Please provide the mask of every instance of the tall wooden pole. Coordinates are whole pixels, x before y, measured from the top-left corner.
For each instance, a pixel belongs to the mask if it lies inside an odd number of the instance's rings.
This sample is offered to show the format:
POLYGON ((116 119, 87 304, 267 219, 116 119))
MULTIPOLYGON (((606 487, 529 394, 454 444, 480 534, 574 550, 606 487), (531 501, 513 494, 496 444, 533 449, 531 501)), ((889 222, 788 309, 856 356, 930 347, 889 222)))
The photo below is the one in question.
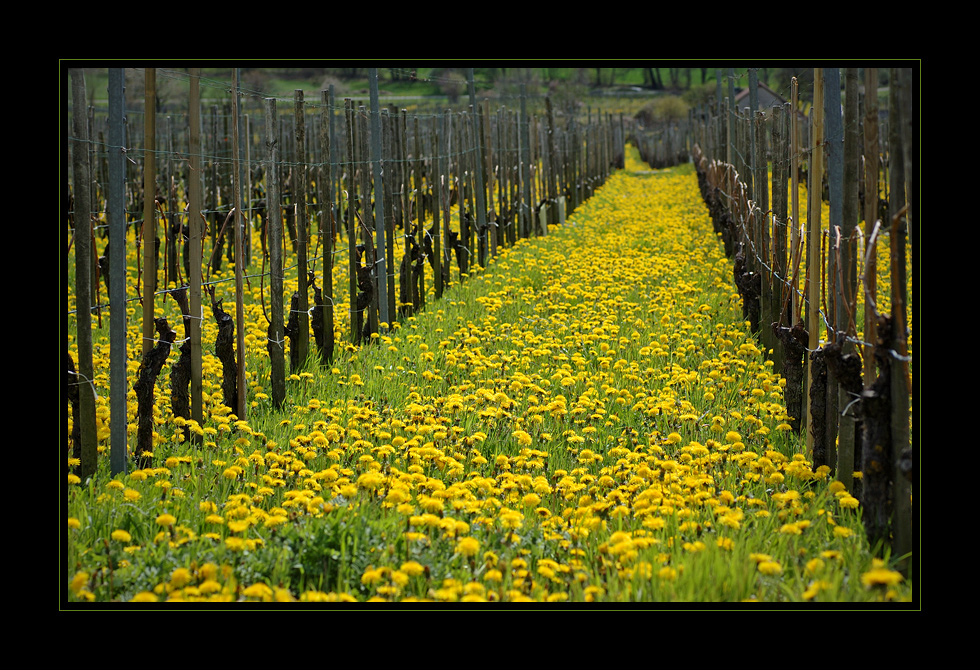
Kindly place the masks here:
POLYGON ((142 231, 143 249, 143 294, 142 355, 145 357, 153 347, 155 330, 154 325, 154 296, 156 289, 156 248, 155 244, 156 232, 155 190, 156 174, 155 149, 155 68, 146 68, 144 75, 145 94, 144 101, 144 132, 143 221, 142 231))
POLYGON ((279 173, 280 150, 279 139, 279 124, 276 98, 266 98, 264 115, 267 158, 268 162, 265 170, 266 190, 265 228, 268 236, 267 246, 269 255, 270 291, 270 320, 267 349, 270 357, 272 399, 275 407, 280 407, 285 403, 284 312, 283 227, 279 173))
MULTIPOLYGON (((839 235, 843 227, 844 155, 843 151, 844 133, 841 109, 841 91, 840 68, 832 67, 824 70, 825 114, 825 136, 824 143, 827 149, 827 170, 829 193, 829 223, 826 250, 826 276, 824 280, 826 293, 828 330, 827 341, 836 342, 839 333, 847 328, 838 319, 839 305, 842 298, 842 290, 840 283, 839 253, 835 252, 839 246, 839 235)), ((835 473, 837 469, 838 407, 838 381, 834 366, 827 365, 825 401, 826 411, 825 435, 826 463, 835 473)))
MULTIPOLYGON (((107 212, 110 240, 119 240, 116 244, 109 244, 110 277, 127 277, 126 259, 125 172, 122 135, 125 112, 124 74, 122 69, 109 69, 109 76, 109 187, 107 191, 107 212)), ((115 281, 109 286, 110 318, 110 417, 128 417, 127 398, 130 385, 127 375, 128 355, 128 311, 126 303, 126 281, 115 281)), ((111 421, 111 435, 110 462, 112 475, 126 472, 128 467, 128 418, 121 421, 111 421)))
MULTIPOLYGON (((879 148, 878 131, 877 68, 865 68, 865 112, 864 135, 865 178, 864 201, 865 239, 871 241, 878 217, 879 181, 879 148)), ((872 384, 876 376, 876 367, 873 353, 877 330, 874 304, 877 298, 876 248, 869 246, 866 251, 864 267, 865 315, 863 340, 866 344, 863 349, 864 375, 865 386, 872 384)))
MULTIPOLYGON (((807 284, 808 318, 808 350, 811 355, 819 347, 821 278, 820 274, 821 220, 823 164, 823 125, 824 121, 823 104, 823 68, 814 68, 813 107, 813 130, 811 140, 810 179, 808 194, 808 244, 807 265, 809 277, 807 284)), ((807 410, 807 452, 812 456, 814 431, 823 430, 823 426, 813 426, 812 413, 807 410)), ((807 356, 807 389, 805 407, 810 408, 813 379, 813 367, 812 358, 807 356)))
POLYGON ((384 329, 390 327, 391 319, 389 312, 387 269, 387 248, 385 230, 385 220, 382 151, 382 134, 379 102, 378 77, 377 68, 370 68, 371 130, 371 156, 373 171, 375 222, 375 238, 376 254, 375 265, 379 321, 385 324, 384 329))
POLYGON ((203 202, 203 192, 201 172, 201 115, 200 92, 200 68, 190 68, 189 118, 190 125, 189 134, 189 155, 188 215, 189 237, 188 245, 189 267, 190 342, 191 348, 191 418, 199 424, 203 423, 203 372, 202 339, 202 262, 204 223, 202 216, 203 202))
POLYGON ((295 340, 291 345, 296 347, 298 365, 302 367, 306 365, 309 354, 309 324, 308 259, 308 225, 306 208, 308 177, 306 165, 305 112, 303 89, 295 89, 294 108, 296 150, 295 162, 297 167, 294 173, 296 179, 292 185, 293 201, 296 205, 297 255, 298 305, 296 314, 298 332, 295 340))
MULTIPOLYGON (((790 262, 795 258, 799 247, 800 239, 799 198, 799 139, 798 116, 798 80, 794 76, 792 80, 791 91, 792 102, 790 112, 791 166, 791 207, 790 230, 790 262)), ((786 273, 794 279, 791 289, 791 306, 789 327, 795 325, 800 319, 799 298, 797 294, 798 284, 795 280, 795 265, 791 265, 791 272, 786 273)))
MULTIPOLYGON (((856 335, 857 286, 856 277, 856 260, 857 238, 855 234, 859 217, 858 191, 859 179, 858 169, 861 143, 858 104, 859 93, 857 68, 845 68, 844 135, 844 158, 842 224, 840 239, 840 295, 837 302, 837 324, 845 331, 847 338, 841 351, 844 355, 853 353, 854 347, 852 340, 856 335)), ((851 382, 842 378, 838 392, 839 419, 837 477, 849 490, 853 490, 853 478, 856 430, 854 400, 846 385, 851 382)))
POLYGON ((245 381, 245 353, 244 292, 243 277, 245 261, 244 244, 244 217, 242 211, 241 182, 240 174, 241 164, 240 149, 238 139, 240 135, 240 124, 238 68, 234 68, 233 73, 232 107, 233 115, 233 189, 235 201, 235 213, 234 222, 236 306, 237 336, 237 384, 238 388, 236 413, 239 419, 244 420, 246 416, 247 387, 245 381))
POLYGON ((357 182, 355 156, 355 116, 353 106, 353 101, 349 98, 345 98, 345 105, 347 153, 348 169, 347 217, 349 264, 349 292, 351 343, 360 344, 363 316, 362 311, 358 307, 358 267, 356 246, 357 228, 355 223, 357 195, 357 182))
MULTIPOLYGON (((91 205, 89 184, 90 178, 88 164, 85 158, 88 137, 86 116, 83 111, 86 104, 84 75, 82 69, 73 69, 71 73, 72 83, 72 107, 73 133, 80 142, 73 152, 74 189, 75 247, 76 258, 75 279, 78 362, 75 378, 72 383, 77 383, 79 392, 79 415, 73 418, 80 426, 80 445, 74 450, 81 455, 78 475, 83 482, 96 473, 97 461, 97 427, 95 402, 93 353, 91 329, 91 278, 92 266, 91 205)), ((124 238, 119 238, 113 248, 124 248, 124 238)), ((113 284, 123 283, 120 276, 113 284)))
POLYGON ((333 147, 331 141, 330 125, 333 115, 329 91, 321 91, 321 107, 320 140, 323 163, 318 181, 320 188, 320 233, 323 258, 323 277, 324 341, 321 357, 322 364, 326 365, 333 359, 335 342, 334 331, 333 259, 335 239, 334 220, 334 206, 332 188, 332 165, 333 147))
POLYGON ((909 139, 904 136, 909 112, 904 90, 910 83, 903 68, 891 68, 889 79, 889 162, 890 166, 889 213, 891 220, 890 243, 892 356, 890 362, 890 382, 893 502, 892 525, 892 549, 902 571, 907 571, 912 551, 912 475, 903 469, 903 462, 911 462, 915 472, 915 455, 910 452, 910 391, 907 349, 907 306, 906 256, 908 211, 906 148, 909 139))

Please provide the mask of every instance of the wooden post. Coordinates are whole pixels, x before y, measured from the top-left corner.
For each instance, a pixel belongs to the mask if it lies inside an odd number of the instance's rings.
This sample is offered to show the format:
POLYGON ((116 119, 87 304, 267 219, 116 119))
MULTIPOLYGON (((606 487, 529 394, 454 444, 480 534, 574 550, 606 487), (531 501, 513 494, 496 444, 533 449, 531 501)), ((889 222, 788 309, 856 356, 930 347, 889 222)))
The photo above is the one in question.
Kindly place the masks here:
MULTIPOLYGON (((879 148, 878 131, 877 68, 865 68, 865 99, 864 142, 865 174, 864 202, 865 240, 871 240, 875 229, 878 216, 879 182, 879 148)), ((867 343, 863 350, 864 370, 864 382, 866 386, 872 384, 876 376, 876 367, 873 354, 876 337, 876 310, 877 288, 876 251, 874 247, 869 245, 865 255, 864 272, 865 308, 864 331, 863 341, 867 343)))
POLYGON ((520 238, 530 237, 532 226, 534 205, 531 198, 531 185, 532 177, 530 139, 530 122, 527 110, 527 104, 526 85, 522 82, 520 92, 520 101, 521 105, 519 122, 520 130, 520 167, 519 178, 522 188, 522 195, 520 209, 520 238))
POLYGON ((766 158, 765 125, 765 113, 756 110, 752 117, 755 154, 755 174, 753 178, 755 198, 757 206, 756 219, 756 248, 754 252, 760 259, 757 270, 762 274, 760 302, 760 320, 759 324, 760 338, 767 357, 774 346, 771 325, 773 318, 770 310, 772 289, 772 266, 769 251, 770 244, 769 233, 769 223, 772 219, 769 204, 768 162, 766 158))
POLYGON ((451 155, 452 147, 451 143, 452 131, 451 119, 452 111, 447 109, 443 119, 443 127, 442 131, 444 164, 446 168, 443 178, 442 187, 443 196, 442 203, 443 228, 442 230, 444 251, 440 256, 438 265, 443 276, 444 284, 450 281, 451 275, 451 265, 449 259, 452 252, 449 246, 451 238, 450 233, 450 223, 452 176, 453 169, 451 155))
MULTIPOLYGON (((824 143, 827 148, 827 169, 829 192, 829 224, 825 255, 827 271, 825 280, 826 288, 827 311, 826 318, 829 323, 827 338, 828 343, 836 343, 843 326, 837 318, 842 292, 839 280, 838 254, 840 235, 843 225, 843 158, 843 126, 840 91, 840 70, 836 67, 824 69, 825 83, 825 139, 824 143)), ((825 400, 826 409, 825 438, 827 458, 826 463, 835 472, 837 468, 838 400, 838 380, 835 366, 827 364, 827 381, 825 400)))
POLYGON ((204 225, 203 212, 203 187, 201 167, 201 127, 200 68, 190 68, 189 118, 189 153, 188 218, 189 238, 188 242, 189 278, 190 339, 191 347, 191 418, 199 424, 203 424, 203 358, 201 317, 203 313, 202 290, 203 279, 202 269, 204 225))
MULTIPOLYGON (((791 86, 790 130, 791 146, 791 181, 790 185, 791 193, 790 244, 791 258, 795 257, 800 243, 799 194, 799 139, 798 116, 798 80, 793 76, 791 86)), ((800 312, 799 299, 797 294, 798 286, 794 276, 790 292, 791 298, 790 327, 800 321, 800 312)))
POLYGON ((356 245, 357 229, 356 219, 357 187, 355 155, 355 119, 352 100, 348 97, 345 101, 348 164, 347 225, 349 260, 349 274, 350 338, 352 343, 359 344, 361 338, 363 315, 358 305, 358 265, 356 245))
MULTIPOLYGON (((471 108, 473 144, 476 151, 476 157, 474 164, 475 220, 477 232, 478 261, 482 267, 486 265, 485 255, 479 251, 487 231, 487 173, 484 157, 487 151, 484 126, 489 125, 489 117, 484 115, 482 106, 477 105, 473 71, 471 67, 468 71, 469 81, 469 95, 471 108)), ((490 197, 492 202, 492 184, 490 189, 490 197)), ((469 249, 469 240, 466 241, 469 249)))
POLYGON ((889 156, 890 186, 889 191, 891 286, 891 307, 892 353, 890 364, 891 435, 892 485, 893 512, 892 517, 892 555, 899 560, 900 569, 907 571, 912 551, 912 522, 911 499, 915 468, 915 455, 910 451, 909 412, 910 389, 907 344, 907 284, 906 280, 907 188, 905 149, 908 140, 904 135, 909 111, 904 103, 905 88, 909 85, 902 68, 891 68, 889 79, 889 156))
POLYGON ((309 324, 308 261, 307 256, 308 234, 307 212, 306 210, 308 177, 306 167, 304 94, 302 89, 295 89, 294 106, 295 135, 296 147, 294 181, 292 185, 293 201, 296 207, 297 253, 298 304, 296 317, 298 330, 296 340, 290 344, 297 349, 295 359, 300 367, 306 366, 309 353, 309 324))
POLYGON ((422 139, 419 119, 417 115, 413 116, 414 133, 415 161, 415 172, 413 182, 415 197, 415 239, 419 247, 420 258, 419 262, 418 293, 418 302, 417 309, 423 308, 425 304, 425 261, 424 256, 425 252, 424 239, 425 234, 423 196, 424 178, 424 163, 422 157, 422 139))
MULTIPOLYGON (((780 326, 792 325, 783 313, 783 296, 787 295, 787 264, 786 260, 787 226, 787 197, 786 136, 785 129, 788 118, 785 114, 785 109, 779 106, 772 108, 772 140, 773 165, 772 188, 772 275, 770 301, 770 317, 780 326)), ((775 347, 774 369, 782 371, 782 362, 781 347, 775 347)))
POLYGON ((317 181, 320 192, 319 200, 320 208, 320 244, 323 256, 323 286, 321 300, 321 308, 323 312, 324 339, 321 351, 321 364, 327 366, 333 360, 335 343, 334 326, 333 258, 336 234, 335 227, 332 181, 332 148, 330 126, 333 117, 329 91, 321 91, 321 109, 319 135, 322 159, 322 163, 317 181))
POLYGON ((277 104, 275 98, 265 98, 265 132, 267 156, 266 179, 266 196, 265 227, 268 238, 270 285, 270 303, 271 319, 268 331, 267 349, 270 355, 272 400, 276 407, 281 407, 285 401, 285 347, 283 292, 284 288, 283 263, 283 228, 281 198, 281 188, 279 180, 279 146, 277 104))
POLYGON ((445 175, 445 159, 444 150, 439 141, 440 132, 438 116, 433 116, 431 120, 431 138, 432 152, 434 156, 432 173, 433 211, 432 242, 431 241, 435 296, 437 299, 441 298, 444 290, 443 279, 440 223, 445 197, 444 187, 445 175))
MULTIPOLYGON (((77 474, 83 482, 96 473, 98 444, 95 400, 93 351, 91 327, 91 292, 92 252, 90 172, 86 158, 88 132, 85 112, 86 92, 83 69, 72 69, 72 110, 73 132, 80 142, 73 151, 75 243, 75 281, 78 360, 77 373, 69 382, 77 385, 79 400, 79 415, 73 418, 80 426, 80 445, 75 445, 73 452, 81 459, 77 474)), ((111 249, 124 249, 124 238, 119 237, 111 249)), ((126 286, 122 277, 116 277, 112 284, 126 286)), ((114 326, 117 315, 112 313, 114 326)))
MULTIPOLYGON (((856 336, 856 267, 857 241, 855 233, 859 216, 858 196, 860 141, 859 132, 857 68, 845 68, 844 157, 842 228, 840 238, 841 250, 838 265, 840 269, 839 285, 841 294, 838 299, 837 320, 838 325, 844 324, 846 339, 842 346, 842 356, 852 355, 855 348, 851 340, 856 336)), ((852 491, 855 454, 855 417, 853 392, 860 393, 860 388, 850 388, 851 380, 845 378, 842 373, 840 379, 838 402, 839 411, 837 479, 852 491)))
POLYGON ((142 354, 144 358, 154 346, 154 310, 157 273, 156 268, 156 227, 155 192, 156 172, 155 149, 155 68, 145 68, 144 73, 145 96, 144 101, 144 131, 143 222, 142 230, 143 248, 143 295, 142 354))
MULTIPOLYGON (((808 350, 811 354, 807 359, 807 389, 805 406, 809 408, 811 404, 811 393, 813 382, 813 366, 812 353, 819 348, 821 279, 820 274, 821 221, 823 158, 823 68, 814 68, 813 113, 813 132, 811 140, 810 179, 808 194, 808 243, 807 266, 809 276, 806 287, 808 307, 808 350)), ((809 456, 813 456, 813 436, 815 430, 823 430, 822 426, 813 425, 811 413, 807 410, 807 446, 809 456)))
POLYGON ((243 279, 245 261, 244 244, 244 226, 245 218, 242 211, 242 205, 240 177, 241 159, 239 145, 239 93, 238 68, 234 68, 233 73, 232 104, 233 130, 232 140, 233 158, 233 190, 235 202, 234 232, 235 254, 236 314, 237 328, 237 348, 238 360, 237 364, 238 386, 236 415, 242 420, 246 419, 247 395, 248 390, 245 380, 246 357, 245 352, 244 286, 243 279))
POLYGON ((371 124, 371 157, 373 168, 374 205, 376 258, 375 267, 379 321, 385 324, 384 328, 389 328, 391 321, 389 313, 387 271, 387 244, 385 226, 385 218, 382 155, 382 133, 377 74, 377 68, 370 68, 371 124))
POLYGON ((383 222, 385 246, 384 274, 380 273, 381 269, 379 266, 379 281, 386 284, 385 296, 387 305, 386 309, 387 315, 386 328, 390 329, 397 316, 397 309, 394 264, 395 250, 394 236, 395 208, 396 204, 392 189, 392 185, 396 183, 397 166, 398 162, 393 153, 392 146, 393 120, 386 108, 382 113, 382 157, 388 156, 382 159, 382 183, 380 187, 383 193, 383 222))
POLYGON ((487 195, 486 212, 482 218, 478 218, 478 227, 482 244, 480 244, 479 262, 482 267, 486 267, 488 252, 496 257, 496 234, 497 216, 494 197, 494 190, 496 186, 493 159, 493 148, 491 127, 493 118, 490 113, 489 100, 484 99, 483 104, 480 108, 480 126, 482 130, 479 137, 479 142, 484 160, 481 164, 481 184, 487 195))

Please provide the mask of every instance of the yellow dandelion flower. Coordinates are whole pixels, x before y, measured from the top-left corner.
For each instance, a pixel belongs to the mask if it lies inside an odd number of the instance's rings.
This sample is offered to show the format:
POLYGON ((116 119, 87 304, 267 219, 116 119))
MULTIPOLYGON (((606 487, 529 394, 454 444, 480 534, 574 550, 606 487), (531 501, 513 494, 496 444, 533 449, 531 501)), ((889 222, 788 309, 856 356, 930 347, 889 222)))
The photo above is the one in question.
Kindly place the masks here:
POLYGON ((534 493, 528 493, 523 497, 522 501, 524 505, 531 507, 536 507, 540 504, 541 500, 540 496, 534 493))
POLYGON ((119 541, 117 542, 127 543, 131 542, 131 535, 126 531, 121 529, 117 529, 112 532, 110 536, 112 540, 119 541))
POLYGON ((520 446, 530 446, 534 441, 528 432, 521 430, 513 431, 513 435, 517 440, 520 446))
POLYGON ((457 553, 458 553, 469 558, 475 555, 479 550, 479 541, 471 537, 465 537, 458 542, 456 548, 457 553))
POLYGON ((267 585, 263 583, 256 583, 243 590, 243 595, 250 598, 258 598, 265 601, 271 601, 274 593, 272 589, 267 585))
POLYGON ((782 569, 780 564, 776 561, 768 560, 764 560, 759 563, 757 567, 759 572, 765 575, 773 576, 781 573, 782 569))
POLYGON ((408 561, 400 566, 400 571, 412 577, 418 576, 424 574, 425 570, 424 566, 416 561, 408 561))
POLYGON ((899 572, 882 567, 873 567, 872 569, 862 574, 861 579, 862 583, 867 588, 871 588, 877 586, 894 586, 903 581, 903 577, 899 572))
POLYGON ((244 550, 246 547, 246 543, 242 538, 236 537, 230 537, 225 540, 225 544, 226 548, 230 550, 235 552, 244 550))
POLYGON ((170 586, 175 589, 179 589, 182 588, 192 581, 192 573, 187 568, 181 567, 176 569, 171 573, 170 586))
POLYGON ((234 533, 238 533, 243 532, 248 529, 251 523, 248 519, 244 520, 229 521, 227 525, 230 531, 234 533))
POLYGON ((78 594, 87 583, 89 578, 89 574, 85 572, 78 572, 73 577, 69 585, 72 592, 78 594))
POLYGON ((787 523, 782 526, 779 531, 781 534, 792 535, 799 535, 802 533, 802 529, 799 524, 793 523, 787 523))
POLYGON ((139 603, 148 602, 158 602, 158 597, 154 593, 146 591, 141 591, 133 596, 130 602, 135 602, 139 603))
POLYGON ((166 513, 159 515, 156 519, 156 523, 161 526, 166 527, 172 526, 176 523, 176 519, 173 515, 166 513))

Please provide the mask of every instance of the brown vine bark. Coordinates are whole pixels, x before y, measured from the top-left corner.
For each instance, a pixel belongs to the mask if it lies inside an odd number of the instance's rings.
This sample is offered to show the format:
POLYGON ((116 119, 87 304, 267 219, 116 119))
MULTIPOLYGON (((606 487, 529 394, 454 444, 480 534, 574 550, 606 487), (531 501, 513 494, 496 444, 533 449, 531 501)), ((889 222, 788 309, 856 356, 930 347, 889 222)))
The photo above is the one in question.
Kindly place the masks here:
POLYGON ((223 403, 234 412, 238 406, 237 367, 234 348, 235 334, 235 326, 233 317, 222 309, 222 300, 215 300, 213 288, 208 288, 212 301, 212 311, 218 326, 218 332, 215 342, 215 354, 222 364, 222 385, 223 403))
POLYGON ((176 338, 176 332, 171 329, 166 319, 162 317, 154 320, 155 329, 157 334, 157 341, 153 348, 148 351, 141 362, 134 387, 137 396, 138 412, 137 445, 134 454, 138 461, 138 465, 140 469, 150 466, 153 447, 153 412, 155 383, 169 355, 172 344, 176 338))
POLYGON ((874 352, 879 371, 877 378, 861 395, 862 439, 862 519, 872 546, 879 542, 887 544, 890 537, 892 452, 891 435, 891 367, 890 363, 891 321, 890 316, 878 316, 877 335, 874 352))
POLYGON ((802 383, 804 374, 804 364, 808 334, 802 323, 798 323, 791 328, 773 325, 774 332, 778 340, 782 343, 783 351, 783 368, 782 373, 786 380, 786 386, 784 395, 787 414, 792 419, 791 424, 798 435, 802 429, 802 421, 803 395, 802 383))

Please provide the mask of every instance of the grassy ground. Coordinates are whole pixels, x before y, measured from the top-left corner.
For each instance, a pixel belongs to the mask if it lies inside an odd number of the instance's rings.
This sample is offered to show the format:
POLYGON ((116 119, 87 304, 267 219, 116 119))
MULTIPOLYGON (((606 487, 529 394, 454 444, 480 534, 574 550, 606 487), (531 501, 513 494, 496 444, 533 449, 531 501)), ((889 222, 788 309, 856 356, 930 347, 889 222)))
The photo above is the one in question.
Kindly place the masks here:
MULTIPOLYGON (((626 169, 615 174, 584 207, 547 237, 520 242, 427 308, 363 348, 350 346, 325 368, 314 365, 291 376, 285 411, 271 407, 259 281, 251 281, 246 314, 249 415, 239 421, 221 403, 220 369, 210 356, 205 361, 207 419, 199 426, 171 416, 166 379, 159 381, 154 465, 110 479, 106 453, 96 478, 83 482, 69 475, 62 583, 70 602, 149 601, 361 601, 633 603, 880 603, 909 600, 912 585, 871 553, 861 525, 858 501, 822 469, 812 470, 784 412, 781 380, 749 334, 720 243, 714 236, 690 166, 654 173, 631 158, 626 169), (183 440, 185 426, 197 439, 183 440)), ((108 438, 108 374, 98 377, 101 431, 108 438)), ((108 356, 108 322, 95 338, 97 356, 108 356)), ((219 284, 231 304, 232 283, 219 284)), ((138 324, 131 322, 132 342, 139 342, 138 324)), ((337 334, 347 333, 341 310, 337 334)))

